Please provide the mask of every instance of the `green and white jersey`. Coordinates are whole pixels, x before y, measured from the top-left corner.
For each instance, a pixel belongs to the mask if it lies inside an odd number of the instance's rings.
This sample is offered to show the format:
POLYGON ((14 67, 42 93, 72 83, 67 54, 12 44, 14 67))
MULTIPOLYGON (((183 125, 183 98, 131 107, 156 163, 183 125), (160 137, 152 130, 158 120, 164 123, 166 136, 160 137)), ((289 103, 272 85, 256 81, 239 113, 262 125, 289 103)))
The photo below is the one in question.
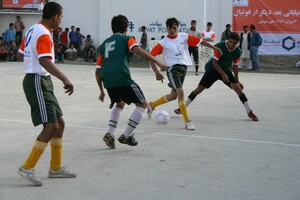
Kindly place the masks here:
POLYGON ((105 40, 98 48, 99 57, 97 63, 97 68, 101 68, 100 75, 103 82, 105 88, 121 87, 125 87, 135 83, 131 78, 130 71, 128 65, 128 60, 129 54, 131 50, 134 46, 139 46, 136 42, 133 37, 124 35, 125 34, 117 33, 110 37, 105 40))
POLYGON ((237 45, 234 49, 230 50, 227 45, 227 41, 222 41, 224 42, 220 42, 215 45, 216 46, 222 50, 222 55, 219 55, 216 51, 214 54, 213 58, 210 59, 205 66, 205 71, 216 71, 215 67, 213 65, 213 59, 217 60, 220 67, 223 71, 232 72, 233 64, 236 65, 240 62, 240 57, 242 53, 242 51, 237 45))

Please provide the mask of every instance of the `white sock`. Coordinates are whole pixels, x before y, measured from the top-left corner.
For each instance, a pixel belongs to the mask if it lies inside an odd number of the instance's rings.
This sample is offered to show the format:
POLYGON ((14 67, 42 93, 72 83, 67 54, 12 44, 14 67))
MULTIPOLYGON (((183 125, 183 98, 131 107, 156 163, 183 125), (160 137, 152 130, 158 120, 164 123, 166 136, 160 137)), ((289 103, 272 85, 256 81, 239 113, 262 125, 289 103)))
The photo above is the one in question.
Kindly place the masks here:
POLYGON ((108 127, 108 133, 110 133, 114 138, 114 133, 116 129, 118 124, 118 120, 119 120, 122 109, 118 107, 115 106, 112 110, 111 113, 109 122, 108 127))
POLYGON ((123 134, 124 134, 127 139, 131 134, 132 136, 132 134, 134 130, 137 126, 141 120, 142 119, 142 115, 145 110, 146 109, 144 109, 140 107, 136 107, 134 111, 133 112, 130 117, 127 125, 123 134))
POLYGON ((247 100, 244 104, 244 106, 246 110, 247 113, 251 112, 252 109, 250 107, 248 102, 247 100))
POLYGON ((193 101, 189 98, 187 98, 185 104, 186 102, 186 107, 188 107, 188 105, 193 101))

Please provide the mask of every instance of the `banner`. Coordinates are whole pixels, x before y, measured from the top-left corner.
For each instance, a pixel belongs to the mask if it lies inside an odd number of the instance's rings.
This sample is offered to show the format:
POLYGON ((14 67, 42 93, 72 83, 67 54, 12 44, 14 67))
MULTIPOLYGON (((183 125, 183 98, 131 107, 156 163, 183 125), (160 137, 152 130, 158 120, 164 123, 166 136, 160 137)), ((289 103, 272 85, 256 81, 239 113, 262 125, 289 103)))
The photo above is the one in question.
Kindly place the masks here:
POLYGON ((43 2, 43 0, 2 0, 2 8, 15 9, 22 9, 20 8, 27 9, 36 9, 40 8, 40 7, 43 2))
POLYGON ((251 24, 255 25, 257 32, 261 33, 263 40, 262 46, 260 46, 259 51, 260 54, 300 54, 300 0, 233 0, 233 31, 239 32, 243 32, 243 26, 246 25, 250 26, 251 24))

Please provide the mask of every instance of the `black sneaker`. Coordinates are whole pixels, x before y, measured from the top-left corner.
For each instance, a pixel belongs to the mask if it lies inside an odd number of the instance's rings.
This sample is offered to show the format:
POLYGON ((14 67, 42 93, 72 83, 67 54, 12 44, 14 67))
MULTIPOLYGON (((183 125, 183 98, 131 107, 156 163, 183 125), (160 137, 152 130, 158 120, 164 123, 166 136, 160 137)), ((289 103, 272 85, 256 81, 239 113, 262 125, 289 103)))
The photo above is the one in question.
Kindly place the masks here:
POLYGON ((126 138, 124 134, 122 134, 118 139, 119 142, 123 144, 126 144, 130 146, 137 146, 138 144, 139 143, 135 140, 134 135, 132 135, 127 138, 126 138))
POLYGON ((115 140, 113 136, 109 133, 106 133, 104 137, 103 138, 104 143, 105 142, 107 146, 113 149, 115 149, 115 140))

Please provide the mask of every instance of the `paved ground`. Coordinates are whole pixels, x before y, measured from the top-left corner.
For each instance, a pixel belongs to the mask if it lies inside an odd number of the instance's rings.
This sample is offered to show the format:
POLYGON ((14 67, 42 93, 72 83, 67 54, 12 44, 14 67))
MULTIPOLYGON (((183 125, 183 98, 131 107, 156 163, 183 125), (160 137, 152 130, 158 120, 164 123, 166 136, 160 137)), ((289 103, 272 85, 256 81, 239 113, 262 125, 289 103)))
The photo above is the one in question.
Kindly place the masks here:
MULTIPOLYGON (((168 125, 158 126, 144 115, 143 119, 135 134, 139 144, 136 148, 118 144, 115 150, 108 149, 101 140, 105 132, 110 111, 108 97, 103 104, 97 100, 98 90, 94 77, 94 67, 90 65, 58 65, 75 83, 75 93, 69 97, 64 94, 61 83, 54 78, 56 93, 64 113, 66 124, 64 147, 64 165, 78 174, 77 179, 50 179, 46 177, 49 164, 49 147, 36 167, 37 174, 45 184, 41 187, 34 187, 16 173, 17 168, 23 163, 31 148, 33 143, 41 128, 33 128, 30 120, 29 109, 22 90, 23 69, 20 63, 0 63, 0 135, 0 200, 29 199, 65 199, 79 200, 84 199, 123 200, 180 200, 184 199, 191 200, 244 200, 300 200, 300 194, 300 137, 299 133, 300 103, 300 82, 299 75, 288 75, 241 72, 240 78, 244 84, 246 93, 255 112, 260 118, 259 122, 250 121, 236 95, 220 82, 197 98, 189 108, 191 117, 197 129, 193 131, 185 131, 181 116, 175 115, 172 111, 177 105, 173 102, 157 108, 167 110, 172 117, 168 125)), ((132 68, 133 77, 142 88, 148 100, 154 100, 169 91, 165 83, 155 82, 153 73, 148 69, 132 68)), ((185 90, 187 95, 195 87, 201 77, 189 73, 186 79, 185 90)), ((121 134, 133 106, 127 106, 122 114, 117 135, 121 134)))

